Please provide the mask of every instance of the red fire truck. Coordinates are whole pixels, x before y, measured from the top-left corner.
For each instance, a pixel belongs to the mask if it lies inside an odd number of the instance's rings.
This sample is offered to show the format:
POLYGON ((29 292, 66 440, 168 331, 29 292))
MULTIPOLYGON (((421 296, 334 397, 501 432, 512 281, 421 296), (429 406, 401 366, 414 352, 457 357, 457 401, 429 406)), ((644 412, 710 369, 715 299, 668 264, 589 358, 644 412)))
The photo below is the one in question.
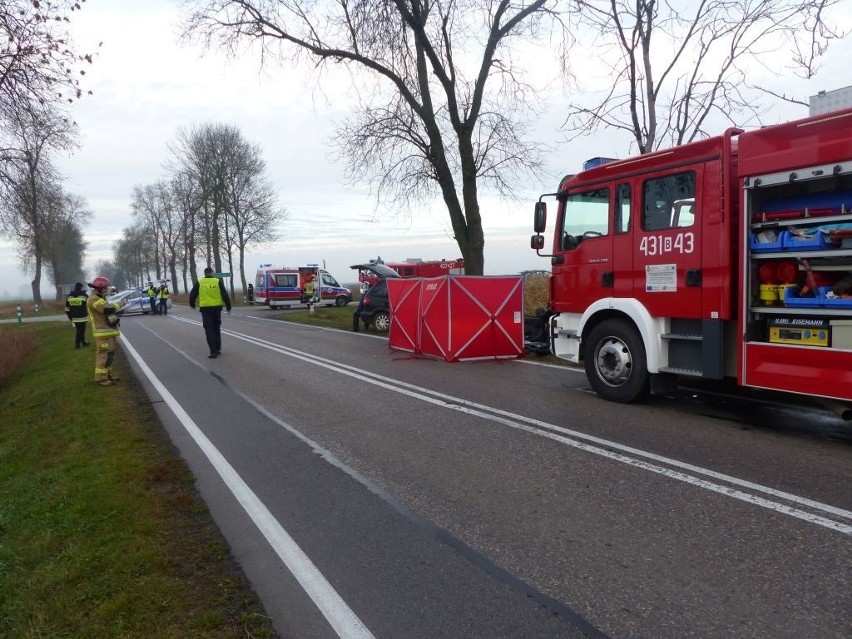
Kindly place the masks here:
MULTIPOLYGON (((426 261, 416 258, 400 262, 385 262, 378 260, 374 261, 394 269, 402 277, 437 277, 449 274, 464 274, 464 260, 460 258, 449 260, 444 259, 426 261)), ((378 281, 378 277, 362 270, 359 274, 359 280, 363 292, 378 281)))
POLYGON ((556 193, 543 195, 536 204, 531 247, 542 255, 547 214, 545 196, 558 199, 552 251, 550 342, 554 355, 584 365, 591 386, 603 399, 632 403, 652 392, 668 391, 683 380, 735 380, 736 386, 813 396, 849 419, 852 415, 852 113, 850 109, 748 132, 732 128, 723 135, 625 160, 590 160, 585 171, 563 178, 556 193))

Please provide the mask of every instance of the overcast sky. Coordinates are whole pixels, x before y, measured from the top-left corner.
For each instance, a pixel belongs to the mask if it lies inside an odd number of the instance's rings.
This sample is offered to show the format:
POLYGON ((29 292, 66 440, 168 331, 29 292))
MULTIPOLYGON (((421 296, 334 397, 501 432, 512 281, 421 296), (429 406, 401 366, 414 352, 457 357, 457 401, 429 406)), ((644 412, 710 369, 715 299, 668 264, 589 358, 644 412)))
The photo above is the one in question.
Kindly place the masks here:
MULTIPOLYGON (((88 0, 72 22, 75 45, 79 51, 92 51, 103 40, 95 61, 85 79, 93 93, 73 106, 73 116, 80 128, 80 149, 60 163, 66 191, 84 197, 95 217, 84 233, 89 246, 86 262, 87 275, 93 278, 95 262, 112 257, 112 244, 132 222, 130 204, 133 186, 150 184, 167 177, 168 145, 175 140, 178 130, 209 122, 237 125, 245 139, 260 146, 272 181, 290 215, 280 242, 252 249, 247 260, 249 278, 258 263, 294 266, 310 262, 322 263, 343 283, 357 279, 348 266, 380 255, 385 260, 459 258, 445 211, 439 203, 410 216, 398 216, 391 211, 378 213, 366 186, 352 186, 345 180, 343 163, 334 161, 328 143, 335 126, 346 114, 347 100, 328 77, 320 93, 314 81, 299 70, 278 66, 260 70, 257 57, 247 57, 237 62, 178 43, 179 8, 165 0, 88 0)), ((626 157, 630 141, 625 136, 599 135, 593 139, 557 144, 541 182, 521 184, 518 203, 483 200, 486 240, 486 274, 515 273, 526 269, 549 268, 549 262, 529 249, 533 202, 542 191, 554 191, 560 176, 578 170, 584 159, 597 156, 626 157)), ((833 46, 816 80, 773 80, 773 84, 800 98, 849 85, 852 51, 848 41, 833 46)), ((24 272, 12 246, 0 238, 0 297, 29 298, 29 275, 24 272)), ((538 126, 543 141, 558 143, 559 89, 548 92, 552 109, 538 126)), ((805 108, 778 108, 778 121, 807 116, 805 108)), ((53 289, 45 276, 41 294, 50 298, 53 289)))

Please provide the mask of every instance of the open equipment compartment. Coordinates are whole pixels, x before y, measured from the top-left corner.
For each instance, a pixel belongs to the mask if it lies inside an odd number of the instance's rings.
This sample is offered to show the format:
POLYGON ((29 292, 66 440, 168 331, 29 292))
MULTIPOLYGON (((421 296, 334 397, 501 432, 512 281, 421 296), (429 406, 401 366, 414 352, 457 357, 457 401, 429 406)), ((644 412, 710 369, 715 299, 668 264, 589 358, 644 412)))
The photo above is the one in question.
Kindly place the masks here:
POLYGON ((743 285, 741 296, 744 341, 742 352, 741 380, 745 385, 839 398, 848 397, 852 377, 852 297, 834 297, 831 290, 840 279, 852 275, 852 238, 844 239, 830 229, 852 229, 852 139, 843 144, 827 142, 828 136, 820 136, 818 121, 811 129, 780 125, 760 140, 761 130, 740 137, 742 189, 743 285), (793 164, 798 148, 806 148, 819 163, 804 167, 793 164), (784 277, 773 277, 774 266, 785 264, 784 277), (748 173, 749 167, 762 166, 766 172, 748 173), (760 157, 749 157, 758 150, 760 157))

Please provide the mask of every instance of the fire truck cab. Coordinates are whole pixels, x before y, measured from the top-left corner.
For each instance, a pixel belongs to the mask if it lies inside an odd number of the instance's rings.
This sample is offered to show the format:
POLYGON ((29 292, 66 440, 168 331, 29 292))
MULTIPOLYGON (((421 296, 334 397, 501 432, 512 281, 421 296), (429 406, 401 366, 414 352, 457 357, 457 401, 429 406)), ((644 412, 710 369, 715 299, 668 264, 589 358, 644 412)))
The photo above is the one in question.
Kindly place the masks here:
POLYGON ((546 196, 558 200, 551 250, 551 345, 554 355, 584 365, 592 387, 601 397, 618 402, 633 402, 656 390, 671 389, 681 378, 733 379, 740 385, 852 402, 852 285, 847 298, 840 283, 852 273, 852 239, 843 239, 852 227, 852 109, 749 132, 731 128, 723 135, 625 160, 604 160, 562 180, 556 193, 543 196, 536 205, 531 246, 541 254, 547 220, 546 196), (817 238, 808 244, 799 237, 817 238))
POLYGON ((286 308, 294 304, 322 304, 328 306, 345 306, 352 301, 352 292, 346 287, 341 286, 329 272, 315 264, 310 264, 297 267, 275 267, 270 264, 261 264, 256 273, 254 285, 254 297, 255 303, 275 308, 279 307, 286 308), (314 283, 312 298, 306 292, 311 287, 305 287, 309 281, 314 283))

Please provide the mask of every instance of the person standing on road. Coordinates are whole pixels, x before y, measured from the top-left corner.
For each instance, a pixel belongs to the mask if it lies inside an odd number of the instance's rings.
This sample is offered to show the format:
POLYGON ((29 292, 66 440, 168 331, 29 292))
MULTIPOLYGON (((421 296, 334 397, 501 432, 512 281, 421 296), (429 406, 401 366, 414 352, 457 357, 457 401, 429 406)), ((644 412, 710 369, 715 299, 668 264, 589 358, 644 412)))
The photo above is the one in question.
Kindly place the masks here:
POLYGON ((152 314, 157 314, 157 296, 158 292, 156 286, 155 288, 153 282, 148 282, 148 286, 146 290, 146 294, 148 295, 152 314))
POLYGON ((366 293, 362 292, 361 297, 355 311, 353 315, 353 326, 352 330, 355 332, 359 332, 361 319, 360 318, 364 308, 365 300, 366 293))
POLYGON ((213 269, 209 266, 204 269, 204 276, 196 282, 189 294, 189 306, 194 309, 197 300, 202 317, 202 322, 205 332, 206 339, 210 352, 207 358, 217 358, 221 353, 221 313, 223 305, 227 308, 227 312, 231 313, 231 302, 222 280, 213 276, 213 269))
POLYGON ((162 282, 157 293, 157 295, 159 302, 159 314, 164 315, 168 315, 168 301, 170 296, 168 286, 166 282, 162 282))
POLYGON ((111 283, 106 277, 98 276, 88 285, 93 289, 86 304, 96 346, 95 381, 102 386, 112 386, 120 379, 113 376, 111 370, 119 329, 120 320, 118 312, 128 301, 122 300, 113 303, 107 302, 106 297, 111 283))
POLYGON ((90 344, 85 339, 85 335, 88 322, 87 298, 83 283, 77 282, 74 289, 66 298, 65 312, 76 331, 75 338, 75 348, 79 349, 83 346, 87 346, 90 344))

